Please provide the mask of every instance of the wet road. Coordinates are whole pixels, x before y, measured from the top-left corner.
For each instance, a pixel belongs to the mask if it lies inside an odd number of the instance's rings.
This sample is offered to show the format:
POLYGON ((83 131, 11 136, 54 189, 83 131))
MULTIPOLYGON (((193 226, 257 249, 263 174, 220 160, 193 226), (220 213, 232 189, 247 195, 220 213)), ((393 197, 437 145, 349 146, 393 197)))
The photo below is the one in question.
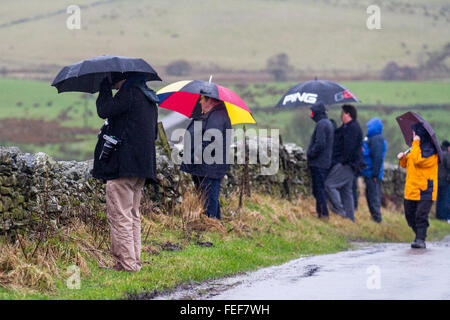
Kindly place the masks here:
POLYGON ((334 254, 304 257, 289 262, 279 266, 266 268, 250 273, 228 278, 209 281, 199 285, 179 290, 167 295, 157 297, 157 299, 214 299, 227 300, 280 299, 284 300, 317 299, 387 299, 391 300, 400 299, 450 299, 450 236, 439 242, 428 242, 426 250, 411 249, 409 243, 389 244, 379 244, 334 254))

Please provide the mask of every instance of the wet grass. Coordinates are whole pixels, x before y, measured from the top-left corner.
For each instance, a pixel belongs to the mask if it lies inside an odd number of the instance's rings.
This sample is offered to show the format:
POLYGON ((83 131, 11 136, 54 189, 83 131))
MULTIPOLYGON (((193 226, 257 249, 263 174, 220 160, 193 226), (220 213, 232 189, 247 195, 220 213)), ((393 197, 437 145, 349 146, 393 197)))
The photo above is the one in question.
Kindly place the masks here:
MULTIPOLYGON (((413 238, 413 233, 406 224, 405 217, 392 206, 382 209, 383 221, 380 225, 372 222, 364 199, 360 199, 360 207, 356 214, 356 224, 333 214, 328 222, 317 219, 314 212, 314 204, 312 199, 298 199, 292 202, 281 199, 275 199, 267 195, 253 194, 252 199, 247 199, 241 211, 236 211, 238 200, 237 195, 232 195, 223 209, 223 226, 201 216, 191 217, 190 223, 204 219, 201 223, 192 223, 188 233, 186 218, 178 215, 172 216, 143 211, 143 267, 141 271, 133 274, 111 271, 98 268, 98 260, 83 250, 77 251, 77 244, 72 241, 62 243, 57 241, 52 244, 64 253, 64 248, 70 248, 72 257, 80 255, 85 266, 81 276, 81 289, 68 289, 66 283, 69 276, 66 272, 68 266, 78 262, 65 259, 56 260, 59 277, 49 272, 54 286, 47 288, 29 288, 24 285, 12 287, 5 283, 0 286, 0 299, 121 299, 144 292, 164 291, 182 284, 188 284, 256 269, 267 266, 276 265, 304 255, 332 253, 352 248, 350 241, 381 242, 410 242, 413 238), (177 251, 169 251, 161 249, 169 242, 182 249, 177 251), (214 243, 211 247, 199 246, 198 241, 214 243)), ((450 225, 431 218, 428 241, 437 240, 450 233, 450 225)), ((77 234, 77 229, 73 229, 71 234, 77 234)))

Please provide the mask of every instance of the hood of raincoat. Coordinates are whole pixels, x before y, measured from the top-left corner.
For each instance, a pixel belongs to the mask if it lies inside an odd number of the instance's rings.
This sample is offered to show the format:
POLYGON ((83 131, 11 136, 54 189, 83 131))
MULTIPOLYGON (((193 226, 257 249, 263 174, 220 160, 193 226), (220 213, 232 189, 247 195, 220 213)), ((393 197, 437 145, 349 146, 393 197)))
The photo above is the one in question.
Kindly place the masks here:
POLYGON ((381 120, 378 118, 373 118, 366 123, 367 129, 367 137, 369 138, 378 134, 381 134, 383 129, 383 125, 381 120))
POLYGON ((310 108, 312 112, 312 119, 316 122, 317 122, 324 118, 327 118, 326 109, 324 104, 322 103, 317 103, 313 105, 310 108))
POLYGON ((429 157, 437 153, 437 151, 435 147, 429 134, 421 123, 417 123, 411 126, 411 127, 414 131, 420 138, 420 147, 422 155, 422 157, 429 157))

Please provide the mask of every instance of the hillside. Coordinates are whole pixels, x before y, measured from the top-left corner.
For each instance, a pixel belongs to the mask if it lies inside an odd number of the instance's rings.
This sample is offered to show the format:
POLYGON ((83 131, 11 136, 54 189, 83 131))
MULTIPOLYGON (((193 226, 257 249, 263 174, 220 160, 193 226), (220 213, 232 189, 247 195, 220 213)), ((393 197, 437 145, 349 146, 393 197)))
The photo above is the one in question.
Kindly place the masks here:
POLYGON ((76 2, 81 8, 81 30, 70 30, 65 26, 68 15, 65 10, 73 1, 59 0, 28 1, 24 0, 4 0, 0 15, 0 72, 15 76, 52 78, 59 67, 93 56, 105 54, 137 56, 145 58, 165 76, 164 66, 179 59, 187 60, 192 66, 194 74, 205 77, 212 73, 265 70, 269 57, 282 53, 288 56, 292 79, 314 74, 341 77, 349 77, 356 74, 368 77, 375 75, 392 60, 400 65, 419 66, 431 53, 441 50, 450 38, 450 8, 446 0, 419 0, 375 1, 381 10, 381 30, 368 30, 366 23, 368 16, 366 10, 374 1, 364 0, 245 0, 207 0, 188 1, 182 0, 154 0, 150 2, 142 0, 81 0, 76 2))

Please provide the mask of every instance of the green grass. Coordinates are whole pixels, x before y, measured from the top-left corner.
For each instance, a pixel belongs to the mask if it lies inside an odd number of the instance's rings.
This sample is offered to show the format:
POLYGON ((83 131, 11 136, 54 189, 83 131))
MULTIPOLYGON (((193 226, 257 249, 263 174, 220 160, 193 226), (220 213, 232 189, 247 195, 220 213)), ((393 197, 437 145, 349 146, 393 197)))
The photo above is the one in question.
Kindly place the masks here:
POLYGON ((0 81, 0 105, 1 111, 0 118, 20 118, 43 119, 48 121, 57 120, 64 126, 73 126, 84 127, 84 116, 88 121, 86 126, 98 128, 103 121, 96 116, 95 101, 97 95, 89 95, 90 99, 83 99, 83 93, 70 92, 58 94, 56 88, 52 87, 49 82, 1 78, 0 81), (71 107, 71 110, 67 112, 67 117, 73 118, 69 120, 58 120, 58 115, 63 111, 71 107), (93 112, 89 117, 85 110, 93 112))
MULTIPOLYGON (((55 120, 68 127, 85 127, 99 129, 103 122, 96 114, 95 99, 97 95, 92 95, 86 105, 81 93, 64 93, 60 94, 46 82, 0 78, 0 107, 1 111, 0 118, 24 118, 43 119, 48 121, 55 120), (65 111, 70 120, 58 120, 58 116, 65 111)), ((395 155, 406 146, 394 118, 406 111, 415 111, 408 105, 435 104, 450 104, 450 82, 443 81, 415 82, 355 81, 342 83, 358 96, 365 104, 376 105, 380 103, 388 106, 397 105, 405 108, 394 111, 385 110, 382 106, 371 110, 363 109, 359 110, 359 120, 365 132, 365 122, 376 116, 383 120, 385 127, 385 136, 388 141, 388 161, 395 161, 395 155)), ((306 107, 290 111, 282 111, 275 113, 257 111, 253 114, 259 128, 279 128, 284 142, 294 142, 302 146, 307 146, 315 124, 309 118, 309 112, 306 107)), ((229 87, 237 92, 246 102, 250 109, 254 107, 270 107, 275 105, 281 97, 294 83, 289 82, 281 83, 257 83, 236 85, 230 84, 229 87)), ((54 144, 48 144, 44 146, 21 144, 3 141, 7 145, 17 144, 23 151, 33 152, 43 151, 58 159, 71 160, 83 160, 91 158, 96 141, 96 134, 84 136, 84 142, 77 142, 54 144)), ((450 139, 450 119, 448 115, 448 110, 440 110, 435 109, 417 111, 434 127, 439 140, 450 139)), ((329 115, 339 123, 340 106, 329 106, 329 115)))
MULTIPOLYGON (((229 199, 232 205, 225 208, 224 223, 226 229, 241 224, 247 225, 247 231, 235 233, 220 233, 216 231, 209 231, 201 234, 202 241, 213 241, 214 247, 199 247, 194 241, 186 242, 182 230, 173 223, 163 223, 159 220, 152 221, 157 225, 146 242, 154 244, 169 241, 182 244, 183 250, 174 252, 162 251, 157 256, 144 251, 142 259, 146 262, 139 273, 132 274, 98 269, 96 260, 86 259, 90 273, 81 275, 81 289, 69 290, 66 285, 67 276, 63 276, 56 281, 56 289, 51 292, 45 291, 13 290, 0 287, 0 299, 124 299, 126 294, 137 294, 154 290, 162 291, 182 284, 199 282, 209 279, 231 275, 264 267, 283 263, 303 255, 327 254, 337 252, 351 248, 350 240, 374 242, 410 242, 414 235, 407 225, 403 215, 389 209, 383 209, 383 223, 379 225, 371 221, 368 209, 362 201, 354 223, 333 215, 328 223, 318 220, 312 210, 313 204, 311 199, 297 200, 293 203, 271 197, 254 194, 252 199, 247 199, 242 214, 230 218, 229 209, 237 203, 237 198, 229 199)), ((450 233, 450 225, 432 218, 430 224, 428 241, 437 240, 450 233)), ((64 274, 68 264, 61 263, 60 272, 64 274)), ((61 246, 77 247, 69 243, 55 244, 61 246)))

